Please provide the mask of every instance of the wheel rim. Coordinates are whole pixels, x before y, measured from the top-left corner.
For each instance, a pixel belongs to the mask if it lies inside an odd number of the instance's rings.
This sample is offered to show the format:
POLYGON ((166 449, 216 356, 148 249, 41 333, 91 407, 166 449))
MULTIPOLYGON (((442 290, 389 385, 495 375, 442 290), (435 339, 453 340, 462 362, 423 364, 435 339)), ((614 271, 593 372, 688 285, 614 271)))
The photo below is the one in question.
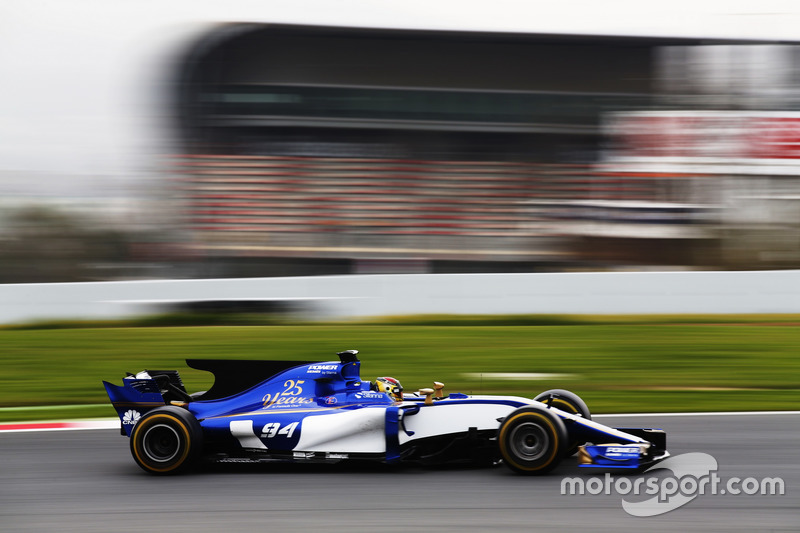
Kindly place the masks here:
POLYGON ((164 463, 168 462, 176 457, 180 450, 180 438, 178 432, 170 426, 165 424, 157 424, 147 429, 143 437, 143 448, 145 453, 150 460, 159 463, 164 463))
POLYGON ((531 461, 536 460, 542 457, 547 453, 550 443, 550 437, 543 427, 537 424, 526 422, 514 427, 510 435, 510 443, 513 450, 520 458, 531 461))

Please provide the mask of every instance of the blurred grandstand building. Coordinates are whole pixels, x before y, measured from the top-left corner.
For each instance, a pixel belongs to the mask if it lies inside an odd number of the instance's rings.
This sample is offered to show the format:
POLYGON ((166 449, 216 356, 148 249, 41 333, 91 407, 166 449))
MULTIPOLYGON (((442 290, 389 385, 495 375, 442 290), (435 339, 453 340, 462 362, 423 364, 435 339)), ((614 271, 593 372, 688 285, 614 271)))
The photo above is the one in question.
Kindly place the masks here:
POLYGON ((548 16, 517 21, 512 12, 485 6, 464 8, 454 20, 450 11, 428 11, 421 2, 388 3, 386 13, 361 9, 346 17, 321 6, 318 14, 273 3, 237 20, 208 11, 202 23, 186 23, 157 60, 146 60, 154 114, 170 124, 159 129, 158 180, 148 180, 150 213, 162 226, 155 240, 133 247, 133 260, 184 266, 168 275, 206 277, 435 272, 515 272, 619 268, 784 268, 800 266, 800 167, 800 97, 800 53, 797 46, 738 23, 718 29, 701 21, 735 20, 699 12, 691 31, 684 31, 688 19, 679 13, 665 22, 648 19, 647 31, 638 29, 636 18, 616 17, 613 10, 595 19, 548 16), (496 20, 481 19, 484 12, 496 13, 496 20))
POLYGON ((622 111, 662 109, 674 105, 665 74, 665 51, 690 50, 701 42, 685 39, 383 30, 246 24, 226 26, 198 41, 182 63, 176 97, 183 153, 174 157, 192 249, 226 273, 270 275, 309 273, 389 272, 528 271, 616 265, 709 266, 718 261, 718 203, 703 203, 691 183, 706 173, 669 172, 604 164, 610 138, 603 122, 622 111))

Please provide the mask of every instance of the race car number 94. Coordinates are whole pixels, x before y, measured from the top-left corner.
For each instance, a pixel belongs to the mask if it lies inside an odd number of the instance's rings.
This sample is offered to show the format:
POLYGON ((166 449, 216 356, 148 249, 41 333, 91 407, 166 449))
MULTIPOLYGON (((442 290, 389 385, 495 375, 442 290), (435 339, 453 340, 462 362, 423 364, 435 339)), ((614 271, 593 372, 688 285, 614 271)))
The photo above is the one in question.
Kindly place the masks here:
POLYGON ((287 438, 291 438, 299 423, 300 422, 294 422, 286 425, 281 428, 280 424, 276 422, 268 423, 262 428, 261 438, 272 438, 278 435, 283 435, 287 438))

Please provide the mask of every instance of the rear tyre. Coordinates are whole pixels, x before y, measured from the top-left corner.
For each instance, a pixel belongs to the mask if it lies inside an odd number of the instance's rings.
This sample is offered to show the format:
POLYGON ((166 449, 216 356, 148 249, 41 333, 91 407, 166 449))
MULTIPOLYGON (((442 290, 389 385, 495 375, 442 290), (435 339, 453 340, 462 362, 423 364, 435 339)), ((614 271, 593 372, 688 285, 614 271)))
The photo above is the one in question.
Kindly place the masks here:
POLYGON ((567 432, 561 419, 547 409, 539 406, 526 406, 515 410, 504 419, 498 431, 498 443, 500 454, 505 464, 512 470, 521 474, 538 475, 551 471, 562 459, 567 442, 567 432))
POLYGON ((185 470, 193 464, 198 456, 202 447, 202 431, 198 421, 187 410, 173 406, 165 406, 153 410, 143 416, 133 428, 130 440, 131 452, 136 463, 144 470, 151 474, 162 475, 174 474, 185 470))

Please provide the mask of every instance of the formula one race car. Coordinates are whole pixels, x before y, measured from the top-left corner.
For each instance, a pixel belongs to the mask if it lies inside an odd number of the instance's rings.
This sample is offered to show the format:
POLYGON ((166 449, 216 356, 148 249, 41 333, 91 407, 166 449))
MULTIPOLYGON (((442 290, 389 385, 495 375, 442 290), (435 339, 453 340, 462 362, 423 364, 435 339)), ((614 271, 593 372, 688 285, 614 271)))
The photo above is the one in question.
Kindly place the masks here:
POLYGON ((190 367, 215 373, 215 384, 206 392, 188 395, 177 370, 149 370, 125 377, 123 387, 103 382, 113 405, 121 418, 121 433, 130 437, 130 450, 138 466, 155 475, 180 472, 202 458, 220 462, 312 461, 370 460, 388 463, 411 462, 430 464, 466 461, 494 463, 501 461, 516 473, 541 474, 553 469, 564 457, 577 453, 580 466, 614 469, 641 469, 667 457, 665 432, 658 429, 614 429, 592 421, 588 408, 579 397, 565 390, 549 390, 532 399, 510 396, 444 394, 441 382, 414 393, 404 393, 397 379, 380 377, 374 382, 362 381, 356 349, 338 353, 340 361, 318 362, 282 361, 186 360, 190 367))

